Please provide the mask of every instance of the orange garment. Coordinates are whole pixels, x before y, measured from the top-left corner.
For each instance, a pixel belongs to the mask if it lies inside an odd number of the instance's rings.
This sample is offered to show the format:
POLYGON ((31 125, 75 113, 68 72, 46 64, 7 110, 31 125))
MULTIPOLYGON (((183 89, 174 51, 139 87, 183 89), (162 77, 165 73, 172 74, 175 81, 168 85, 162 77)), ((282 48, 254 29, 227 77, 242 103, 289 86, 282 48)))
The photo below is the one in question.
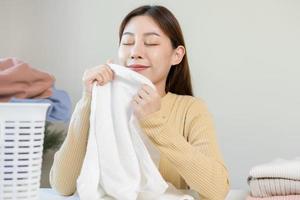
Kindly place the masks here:
POLYGON ((5 58, 0 60, 0 102, 8 102, 12 97, 19 98, 46 98, 52 96, 52 89, 51 89, 53 85, 55 80, 53 76, 47 73, 33 68, 28 64, 14 58, 5 58))

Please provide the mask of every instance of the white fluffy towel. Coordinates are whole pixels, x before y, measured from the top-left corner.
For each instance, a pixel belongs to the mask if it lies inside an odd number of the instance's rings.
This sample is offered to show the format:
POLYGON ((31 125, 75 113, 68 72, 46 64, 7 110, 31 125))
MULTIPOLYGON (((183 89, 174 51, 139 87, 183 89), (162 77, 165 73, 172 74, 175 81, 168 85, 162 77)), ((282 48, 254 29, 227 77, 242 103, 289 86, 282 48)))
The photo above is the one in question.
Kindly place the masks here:
POLYGON ((87 146, 87 150, 80 175, 77 181, 77 191, 81 200, 192 200, 193 198, 178 191, 172 186, 166 183, 160 174, 150 155, 142 137, 143 133, 138 124, 137 120, 133 115, 131 103, 133 97, 144 83, 155 89, 154 85, 145 77, 125 67, 113 64, 109 64, 115 74, 115 79, 103 86, 98 86, 94 85, 92 95, 89 136, 87 146))

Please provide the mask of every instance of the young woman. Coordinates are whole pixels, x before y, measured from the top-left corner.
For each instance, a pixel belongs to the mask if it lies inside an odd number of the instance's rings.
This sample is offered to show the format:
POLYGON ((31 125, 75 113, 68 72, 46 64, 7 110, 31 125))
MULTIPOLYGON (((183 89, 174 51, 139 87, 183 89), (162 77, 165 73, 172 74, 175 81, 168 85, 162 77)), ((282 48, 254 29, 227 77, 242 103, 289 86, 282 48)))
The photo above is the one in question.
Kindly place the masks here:
MULTIPOLYGON (((169 10, 161 6, 142 6, 130 12, 121 23, 119 34, 120 43, 118 52, 120 64, 141 74, 151 80, 156 87, 156 91, 146 85, 140 89, 132 101, 134 112, 143 130, 160 152, 161 156, 159 166, 160 173, 166 181, 171 183, 179 189, 192 189, 199 193, 201 199, 212 200, 221 200, 225 198, 229 188, 228 173, 220 153, 211 116, 202 100, 193 96, 189 67, 182 31, 177 20, 169 10)), ((76 181, 81 169, 86 150, 89 126, 89 121, 92 85, 96 81, 101 86, 114 79, 113 72, 108 65, 104 64, 85 71, 83 76, 84 90, 82 98, 77 104, 71 120, 67 137, 60 149, 55 155, 54 162, 50 175, 50 181, 53 188, 64 195, 72 195, 76 189, 76 181)))

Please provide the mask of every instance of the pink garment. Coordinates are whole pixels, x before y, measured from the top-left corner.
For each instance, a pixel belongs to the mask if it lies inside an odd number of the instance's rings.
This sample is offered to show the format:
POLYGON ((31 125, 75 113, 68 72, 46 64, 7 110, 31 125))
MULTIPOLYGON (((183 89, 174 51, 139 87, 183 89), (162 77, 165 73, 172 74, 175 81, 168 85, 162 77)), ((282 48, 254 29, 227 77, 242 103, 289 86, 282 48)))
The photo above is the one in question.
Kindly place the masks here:
POLYGON ((14 58, 5 58, 0 60, 0 102, 8 102, 12 97, 19 98, 46 98, 52 96, 52 88, 55 80, 53 76, 47 73, 33 68, 27 64, 14 58))
POLYGON ((280 178, 251 178, 247 180, 250 187, 250 190, 251 196, 256 197, 261 197, 259 198, 273 196, 296 195, 300 195, 300 182, 299 180, 295 180, 280 178))
POLYGON ((246 200, 300 200, 300 195, 289 195, 285 196, 275 196, 269 197, 259 198, 248 196, 246 200))

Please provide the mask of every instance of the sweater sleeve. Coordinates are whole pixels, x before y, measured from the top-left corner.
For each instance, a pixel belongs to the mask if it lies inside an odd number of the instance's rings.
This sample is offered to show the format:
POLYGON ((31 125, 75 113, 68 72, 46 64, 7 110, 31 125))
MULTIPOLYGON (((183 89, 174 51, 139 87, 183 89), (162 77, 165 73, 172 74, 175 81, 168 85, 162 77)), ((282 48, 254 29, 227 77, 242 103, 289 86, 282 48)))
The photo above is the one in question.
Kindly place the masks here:
POLYGON ((76 190, 76 183, 78 176, 79 176, 86 150, 87 141, 88 137, 89 123, 91 96, 87 94, 84 94, 77 104, 71 118, 67 136, 60 149, 55 153, 54 160, 50 173, 50 186, 54 189, 59 193, 63 195, 72 195, 76 190))
POLYGON ((198 192, 201 198, 205 200, 218 200, 225 199, 229 189, 228 173, 220 154, 211 117, 204 103, 200 99, 196 99, 189 107, 188 111, 185 118, 176 119, 175 122, 181 120, 185 120, 185 131, 187 131, 187 140, 182 133, 178 133, 178 129, 168 119, 159 111, 151 114, 140 122, 140 124, 144 131, 158 148, 162 154, 166 156, 174 166, 189 186, 192 189, 198 192))

